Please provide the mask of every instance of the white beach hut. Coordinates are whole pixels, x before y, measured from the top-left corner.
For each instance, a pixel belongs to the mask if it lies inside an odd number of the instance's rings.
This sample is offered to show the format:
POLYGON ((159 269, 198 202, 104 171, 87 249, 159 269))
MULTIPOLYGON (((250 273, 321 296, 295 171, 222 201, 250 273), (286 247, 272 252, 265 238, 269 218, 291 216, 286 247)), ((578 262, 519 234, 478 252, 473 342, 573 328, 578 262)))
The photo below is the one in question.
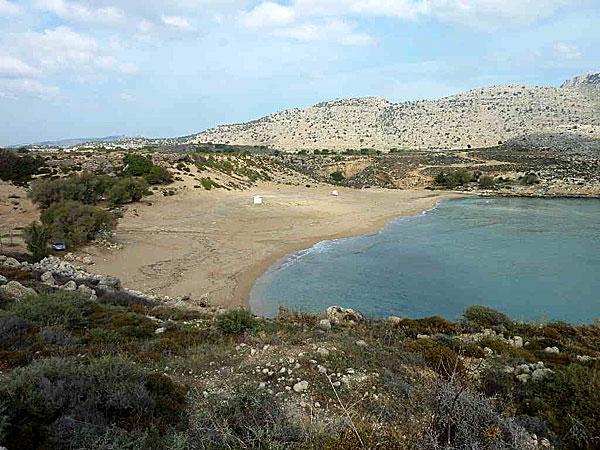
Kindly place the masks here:
POLYGON ((263 199, 262 196, 257 195, 255 196, 253 201, 255 205, 258 205, 263 203, 263 199))

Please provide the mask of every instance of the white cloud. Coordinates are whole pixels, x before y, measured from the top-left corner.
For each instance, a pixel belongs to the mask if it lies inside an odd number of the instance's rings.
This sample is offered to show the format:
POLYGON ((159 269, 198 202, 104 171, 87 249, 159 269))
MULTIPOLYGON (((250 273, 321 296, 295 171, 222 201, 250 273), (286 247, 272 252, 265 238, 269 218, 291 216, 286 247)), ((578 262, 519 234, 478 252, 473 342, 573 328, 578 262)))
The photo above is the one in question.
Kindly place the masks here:
POLYGON ((294 19, 295 13, 293 8, 280 5, 279 4, 267 1, 262 3, 249 12, 241 13, 240 18, 241 23, 247 28, 256 30, 283 26, 290 24, 294 19))
POLYGON ((120 99, 126 101, 133 101, 134 99, 134 98, 131 94, 125 93, 121 93, 119 96, 120 99))
POLYGON ((417 20, 423 18, 432 18, 445 22, 486 30, 491 30, 507 26, 530 24, 541 18, 551 16, 562 6, 568 4, 568 0, 293 0, 288 7, 269 1, 263 2, 250 11, 241 13, 243 19, 242 23, 248 28, 255 29, 272 28, 290 24, 293 20, 300 21, 313 18, 333 17, 341 20, 346 16, 369 17, 387 17, 405 20, 417 20))
POLYGON ((128 74, 136 72, 136 68, 133 64, 120 62, 115 56, 109 53, 93 38, 74 32, 70 28, 62 26, 55 29, 49 29, 42 32, 29 32, 10 35, 8 41, 5 45, 10 48, 31 66, 46 74, 53 72, 62 72, 77 73, 83 71, 93 71, 97 69, 109 70, 128 74))
POLYGON ((49 98, 59 95, 60 89, 55 86, 48 86, 36 80, 22 78, 24 79, 0 79, 0 98, 5 98, 16 99, 25 96, 30 96, 44 98, 49 98))
POLYGON ((375 39, 368 34, 355 32, 354 27, 344 22, 337 20, 330 20, 322 24, 314 23, 304 23, 288 28, 279 29, 273 32, 277 36, 287 37, 303 41, 317 41, 330 42, 345 45, 367 45, 375 43, 375 39))
POLYGON ((107 6, 96 8, 91 8, 78 3, 69 2, 65 0, 34 0, 33 7, 39 10, 51 12, 64 19, 84 22, 95 23, 110 25, 121 23, 124 18, 124 14, 122 10, 113 6, 107 6))
POLYGON ((176 16, 162 16, 161 19, 164 24, 170 27, 175 28, 181 30, 189 30, 192 28, 188 20, 182 17, 176 16))
POLYGON ((568 44, 562 43, 558 43, 554 45, 554 51, 556 55, 565 59, 576 59, 581 58, 582 54, 577 47, 568 44))
POLYGON ((26 63, 19 59, 8 55, 0 55, 0 76, 4 76, 27 75, 32 75, 38 71, 26 63))
POLYGON ((20 12, 20 9, 18 5, 12 2, 10 2, 6 0, 0 0, 0 14, 16 14, 20 12))

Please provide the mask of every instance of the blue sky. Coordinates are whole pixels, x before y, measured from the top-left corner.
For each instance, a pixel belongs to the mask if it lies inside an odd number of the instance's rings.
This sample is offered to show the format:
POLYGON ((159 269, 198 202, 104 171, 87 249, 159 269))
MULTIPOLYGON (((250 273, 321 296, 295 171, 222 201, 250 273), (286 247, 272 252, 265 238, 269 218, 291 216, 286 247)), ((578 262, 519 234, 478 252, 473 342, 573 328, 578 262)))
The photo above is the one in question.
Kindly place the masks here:
POLYGON ((380 96, 396 101, 437 98, 482 86, 511 83, 557 86, 566 78, 600 69, 600 0, 285 0, 261 1, 237 0, 0 0, 0 146, 56 138, 95 137, 117 134, 139 134, 150 137, 179 136, 195 133, 219 124, 248 121, 281 109, 304 106, 341 97, 380 96))

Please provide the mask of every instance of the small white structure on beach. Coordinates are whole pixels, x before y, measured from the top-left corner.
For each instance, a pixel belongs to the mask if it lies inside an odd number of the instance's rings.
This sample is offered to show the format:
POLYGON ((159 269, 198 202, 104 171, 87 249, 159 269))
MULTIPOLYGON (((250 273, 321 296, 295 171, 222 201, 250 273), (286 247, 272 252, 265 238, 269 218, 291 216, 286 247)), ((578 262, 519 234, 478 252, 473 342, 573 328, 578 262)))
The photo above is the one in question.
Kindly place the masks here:
POLYGON ((261 204, 263 203, 263 199, 262 196, 257 195, 255 196, 254 197, 254 201, 253 201, 255 205, 261 204))
POLYGON ((332 193, 333 196, 339 196, 339 192, 337 190, 333 190, 332 193))

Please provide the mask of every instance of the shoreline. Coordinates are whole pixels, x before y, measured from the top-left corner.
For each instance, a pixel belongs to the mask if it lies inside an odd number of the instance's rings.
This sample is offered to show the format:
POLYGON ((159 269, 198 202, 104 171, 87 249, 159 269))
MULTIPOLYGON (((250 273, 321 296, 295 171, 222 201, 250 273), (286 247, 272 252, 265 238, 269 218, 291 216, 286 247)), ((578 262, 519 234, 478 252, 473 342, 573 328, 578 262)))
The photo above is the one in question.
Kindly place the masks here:
POLYGON ((124 245, 120 250, 112 250, 91 245, 81 251, 93 257, 94 264, 88 268, 94 273, 118 276, 125 285, 143 292, 172 299, 187 297, 193 300, 206 299, 213 305, 231 309, 242 307, 249 308, 250 293, 257 280, 278 260, 288 254, 311 247, 321 241, 358 236, 377 231, 396 218, 416 215, 445 199, 469 197, 469 194, 446 191, 367 189, 338 188, 340 196, 332 197, 330 185, 290 186, 266 182, 244 191, 221 191, 207 192, 188 190, 174 197, 154 196, 152 206, 139 203, 129 207, 117 230, 117 242, 124 245), (252 204, 253 195, 263 195, 264 204, 257 206, 252 204))
POLYGON ((404 211, 399 215, 395 214, 385 218, 382 218, 366 226, 360 226, 356 228, 349 234, 345 232, 340 232, 328 235, 321 238, 314 238, 291 244, 284 250, 275 253, 251 266, 240 278, 236 287, 235 292, 237 297, 243 300, 243 306, 253 312, 250 302, 250 295, 253 288, 261 277, 266 274, 273 265, 287 256, 301 251, 309 249, 322 242, 331 241, 341 239, 358 237, 381 231, 386 225, 397 219, 417 216, 433 208, 439 203, 446 200, 470 197, 468 193, 463 194, 451 192, 446 192, 436 196, 436 198, 431 198, 431 203, 424 208, 415 208, 404 211))

